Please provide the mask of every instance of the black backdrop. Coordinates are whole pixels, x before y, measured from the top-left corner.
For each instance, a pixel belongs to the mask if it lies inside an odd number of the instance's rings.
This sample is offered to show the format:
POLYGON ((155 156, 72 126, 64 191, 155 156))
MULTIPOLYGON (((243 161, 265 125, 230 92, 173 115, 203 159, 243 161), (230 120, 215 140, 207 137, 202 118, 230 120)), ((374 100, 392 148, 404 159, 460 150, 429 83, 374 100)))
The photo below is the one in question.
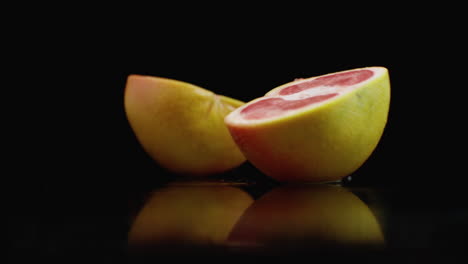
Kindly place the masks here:
POLYGON ((408 185, 460 181, 464 178, 457 169, 463 155, 461 145, 463 104, 457 102, 462 96, 463 78, 457 65, 463 61, 460 35, 455 31, 448 31, 434 24, 379 24, 377 28, 359 27, 360 23, 322 28, 316 24, 309 24, 302 20, 295 27, 281 22, 245 24, 223 22, 221 30, 214 21, 194 23, 162 24, 159 20, 151 24, 131 26, 123 24, 89 27, 71 26, 66 32, 53 31, 29 37, 35 44, 25 41, 19 53, 22 59, 15 62, 15 72, 28 89, 18 102, 34 106, 31 111, 20 111, 22 119, 14 121, 27 128, 16 131, 35 147, 16 148, 20 156, 36 164, 19 169, 42 168, 50 175, 77 175, 55 177, 47 184, 60 185, 62 181, 88 186, 89 181, 101 184, 138 185, 156 176, 159 169, 144 153, 135 138, 127 122, 123 106, 123 94, 127 76, 132 73, 158 76, 176 79, 195 84, 218 93, 245 101, 259 97, 271 89, 299 77, 309 77, 332 72, 366 66, 383 66, 389 69, 392 87, 389 120, 382 140, 372 156, 354 175, 355 182, 367 185, 408 185))
MULTIPOLYGON (((256 12, 241 8, 228 16, 224 11, 206 17, 185 8, 185 14, 161 8, 150 14, 132 13, 131 19, 124 13, 114 14, 117 21, 104 19, 102 10, 93 14, 93 19, 84 14, 67 18, 67 14, 42 24, 38 20, 26 23, 25 30, 16 29, 8 54, 12 59, 8 67, 12 72, 8 79, 15 95, 4 98, 14 115, 7 114, 5 130, 13 135, 5 139, 12 148, 11 155, 17 162, 7 174, 15 183, 11 197, 21 205, 14 207, 18 217, 14 221, 23 225, 12 234, 19 248, 40 247, 50 237, 58 246, 71 233, 83 238, 96 227, 105 239, 124 241, 128 197, 144 189, 150 189, 156 184, 171 178, 145 154, 128 125, 123 106, 123 95, 127 76, 133 73, 167 77, 195 84, 218 93, 245 101, 259 97, 271 89, 299 77, 307 77, 364 66, 383 66, 389 69, 392 88, 389 120, 381 141, 371 157, 353 176, 352 184, 363 186, 406 187, 410 190, 445 185, 448 192, 464 183, 464 93, 465 79, 462 70, 466 61, 463 36, 457 16, 450 16, 442 23, 427 12, 403 9, 399 12, 373 13, 362 16, 349 16, 335 23, 330 12, 320 11, 327 19, 309 14, 286 16, 281 12, 258 17, 256 12), (60 227, 63 222, 71 224, 76 228, 60 227), (69 216, 80 221, 60 221, 69 216)), ((246 165, 238 173, 259 176, 255 169, 246 165)))

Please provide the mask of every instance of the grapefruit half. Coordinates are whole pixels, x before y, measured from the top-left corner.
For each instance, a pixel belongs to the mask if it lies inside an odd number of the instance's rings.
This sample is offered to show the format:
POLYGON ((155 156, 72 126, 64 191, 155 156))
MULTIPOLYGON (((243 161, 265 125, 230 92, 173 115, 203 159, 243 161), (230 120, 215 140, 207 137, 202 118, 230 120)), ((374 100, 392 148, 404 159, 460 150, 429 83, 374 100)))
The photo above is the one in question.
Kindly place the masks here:
POLYGON ((273 89, 264 96, 256 99, 238 108, 225 117, 225 122, 234 140, 249 161, 262 172, 279 181, 293 181, 326 182, 339 180, 357 170, 369 157, 379 142, 385 127, 389 110, 390 94, 390 85, 388 71, 385 67, 367 67, 328 74, 310 78, 296 80, 273 89))

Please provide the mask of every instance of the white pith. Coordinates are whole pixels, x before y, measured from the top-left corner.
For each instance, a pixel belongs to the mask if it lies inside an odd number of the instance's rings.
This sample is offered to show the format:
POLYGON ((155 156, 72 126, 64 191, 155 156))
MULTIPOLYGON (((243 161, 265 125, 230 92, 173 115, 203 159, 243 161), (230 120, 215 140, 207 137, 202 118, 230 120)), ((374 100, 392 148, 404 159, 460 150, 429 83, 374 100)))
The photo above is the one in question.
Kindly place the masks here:
POLYGON ((346 71, 337 72, 310 78, 302 79, 283 85, 279 88, 268 93, 263 97, 258 98, 238 108, 229 114, 225 119, 227 123, 244 124, 248 124, 264 122, 270 120, 279 118, 296 112, 300 112, 311 108, 315 108, 331 100, 334 100, 341 96, 354 90, 379 77, 386 72, 386 69, 382 67, 368 67, 364 68, 359 68, 346 71), (275 116, 258 119, 246 119, 240 114, 243 109, 257 102, 273 98, 280 98, 286 100, 298 100, 328 94, 332 94, 334 93, 338 93, 338 95, 326 100, 308 105, 297 109, 287 110, 280 114, 275 116), (329 75, 351 71, 364 70, 372 70, 375 73, 368 79, 353 85, 347 86, 329 86, 323 85, 304 90, 290 95, 278 95, 279 92, 287 87, 309 81, 313 79, 329 75))
POLYGON ((354 86, 320 86, 310 89, 304 90, 300 92, 288 95, 276 96, 273 97, 279 97, 285 100, 299 100, 326 94, 337 93, 339 94, 349 89, 354 86))

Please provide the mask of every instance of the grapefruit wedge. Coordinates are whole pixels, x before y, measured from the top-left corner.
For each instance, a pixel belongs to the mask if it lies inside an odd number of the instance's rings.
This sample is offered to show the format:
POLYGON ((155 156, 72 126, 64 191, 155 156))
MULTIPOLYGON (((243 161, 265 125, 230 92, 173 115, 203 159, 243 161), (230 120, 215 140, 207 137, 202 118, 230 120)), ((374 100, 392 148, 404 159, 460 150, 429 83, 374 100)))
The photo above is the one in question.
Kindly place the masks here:
POLYGON ((369 157, 379 142, 385 127, 389 110, 390 94, 390 85, 388 71, 385 67, 366 67, 297 80, 273 89, 263 97, 254 100, 238 108, 225 117, 225 122, 234 140, 249 161, 262 172, 279 181, 297 181, 320 182, 337 181, 357 170, 369 157))
POLYGON ((231 137, 224 123, 224 117, 233 110, 243 104, 243 102, 225 96, 219 95, 195 85, 181 81, 151 76, 130 75, 127 80, 124 99, 125 111, 130 125, 138 140, 147 153, 162 167, 176 174, 191 176, 204 176, 221 173, 236 167, 246 160, 231 137))

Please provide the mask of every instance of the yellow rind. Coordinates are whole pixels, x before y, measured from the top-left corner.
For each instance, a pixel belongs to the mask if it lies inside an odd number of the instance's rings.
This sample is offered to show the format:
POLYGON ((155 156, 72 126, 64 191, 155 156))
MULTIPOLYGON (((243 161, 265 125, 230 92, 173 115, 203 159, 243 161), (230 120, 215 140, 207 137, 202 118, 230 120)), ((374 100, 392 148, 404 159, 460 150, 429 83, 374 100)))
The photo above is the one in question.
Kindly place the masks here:
POLYGON ((156 77, 132 75, 128 79, 125 94, 125 109, 128 120, 138 140, 147 153, 161 166, 177 174, 196 175, 200 176, 221 173, 237 166, 244 162, 245 158, 231 138, 223 120, 226 115, 243 103, 239 101, 223 96, 219 96, 210 91, 194 85, 180 81, 156 77))

